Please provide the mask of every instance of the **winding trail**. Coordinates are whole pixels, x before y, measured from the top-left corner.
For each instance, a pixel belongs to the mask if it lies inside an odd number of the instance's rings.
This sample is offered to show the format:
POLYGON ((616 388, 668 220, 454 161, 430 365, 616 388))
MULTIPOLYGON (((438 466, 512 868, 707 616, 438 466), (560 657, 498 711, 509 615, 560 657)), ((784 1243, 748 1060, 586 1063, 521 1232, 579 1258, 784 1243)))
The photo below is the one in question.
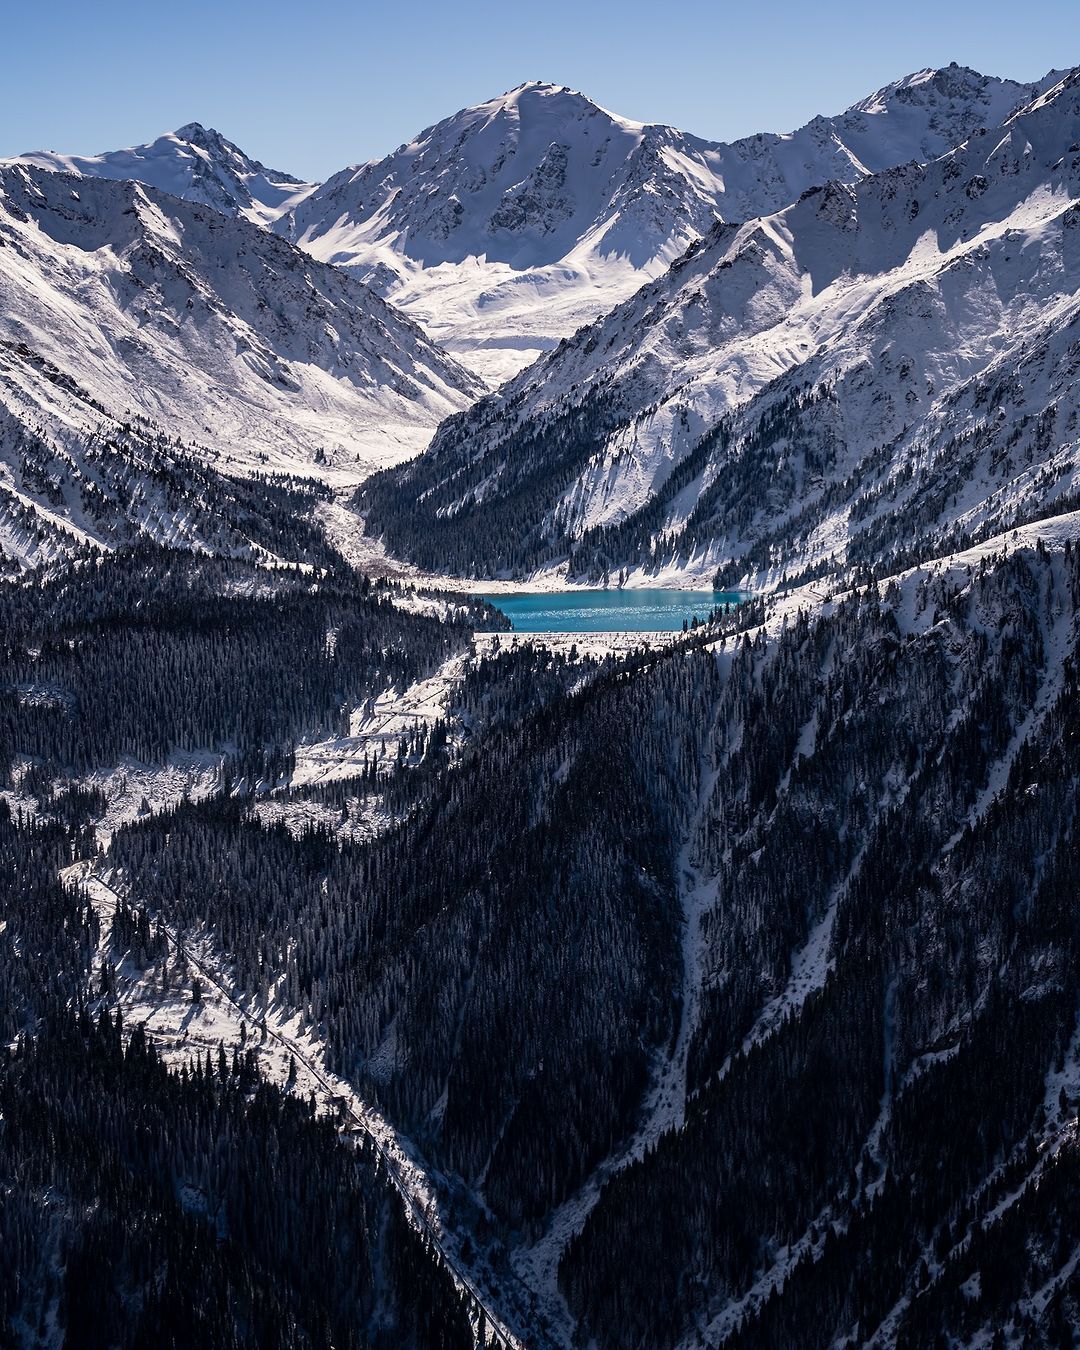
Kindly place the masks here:
MULTIPOLYGON (((393 1131, 343 1080, 336 1080, 312 1059, 311 1054, 291 1037, 270 1025, 264 1016, 255 1015, 236 1000, 218 973, 162 922, 160 926, 171 952, 178 953, 241 1019, 256 1026, 265 1039, 275 1042, 297 1062, 323 1091, 326 1104, 336 1108, 348 1122, 341 1131, 355 1143, 360 1137, 370 1143, 384 1166, 385 1173, 401 1201, 410 1222, 436 1250, 458 1287, 465 1292, 471 1304, 474 1330, 484 1323, 484 1345, 499 1350, 527 1350, 527 1342, 513 1333, 444 1240, 440 1227, 433 1220, 427 1197, 417 1193, 403 1164, 411 1161, 381 1135, 393 1131)), ((97 873, 89 872, 82 883, 97 912, 111 922, 124 895, 97 873)), ((152 1040, 157 1033, 149 1027, 146 1033, 152 1040)))

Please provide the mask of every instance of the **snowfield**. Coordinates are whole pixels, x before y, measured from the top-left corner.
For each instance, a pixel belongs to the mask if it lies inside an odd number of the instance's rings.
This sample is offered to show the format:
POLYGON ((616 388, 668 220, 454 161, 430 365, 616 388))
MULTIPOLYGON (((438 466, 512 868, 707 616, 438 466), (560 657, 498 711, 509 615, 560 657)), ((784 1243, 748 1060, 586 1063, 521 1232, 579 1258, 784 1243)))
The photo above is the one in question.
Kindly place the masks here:
POLYGON ((491 385, 499 384, 658 275, 716 223, 770 215, 827 180, 847 183, 900 164, 937 158, 981 127, 996 125, 1056 81, 1055 71, 1033 84, 994 78, 955 65, 923 70, 883 87, 838 115, 817 117, 790 134, 761 133, 730 143, 712 142, 677 129, 620 117, 566 86, 534 80, 445 119, 378 161, 347 167, 321 184, 308 184, 255 162, 218 132, 193 122, 148 144, 88 157, 36 150, 11 161, 93 177, 129 179, 270 227, 317 257, 353 272, 416 319, 433 338, 491 385))
POLYGON ((165 543, 184 538, 190 527, 184 507, 164 495, 155 480, 160 463, 174 466, 183 455, 223 476, 292 475, 346 489, 372 470, 418 453, 442 417, 467 405, 481 390, 477 380, 438 348, 417 327, 361 284, 246 221, 129 181, 80 177, 17 164, 0 167, 0 542, 15 558, 35 559, 35 522, 48 524, 62 552, 65 541, 106 540, 93 509, 103 495, 102 473, 116 458, 129 480, 118 508, 140 529, 165 543))
POLYGON ((878 533, 898 543, 925 531, 925 548, 941 553, 949 532, 992 535, 1025 515, 1066 505, 1077 484, 1076 330, 1080 281, 1075 243, 1080 192, 1080 83, 1074 72, 992 131, 980 131, 940 160, 888 169, 850 185, 831 182, 778 213, 738 225, 718 224, 662 276, 440 430, 426 454, 364 488, 362 497, 390 551, 428 563, 432 530, 459 570, 485 574, 565 573, 567 554, 578 551, 577 576, 624 569, 632 584, 677 575, 699 579, 726 567, 724 584, 767 590, 808 567, 827 571, 874 555, 878 533))
POLYGON ((419 321, 432 336, 495 386, 660 273, 718 220, 739 221, 774 212, 828 179, 847 182, 906 161, 939 156, 980 126, 995 124, 1052 80, 1026 85, 952 68, 922 71, 885 87, 836 117, 819 117, 789 135, 760 134, 731 144, 713 143, 666 126, 644 124, 609 112, 574 90, 534 80, 447 119, 379 161, 344 170, 287 209, 276 226, 316 256, 356 272, 419 321))

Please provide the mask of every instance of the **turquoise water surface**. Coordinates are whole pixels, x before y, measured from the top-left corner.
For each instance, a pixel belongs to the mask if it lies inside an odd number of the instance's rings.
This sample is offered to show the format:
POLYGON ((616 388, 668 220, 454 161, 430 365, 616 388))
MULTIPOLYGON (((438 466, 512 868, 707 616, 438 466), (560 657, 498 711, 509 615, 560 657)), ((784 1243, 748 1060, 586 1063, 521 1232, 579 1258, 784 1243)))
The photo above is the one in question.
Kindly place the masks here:
POLYGON ((490 594, 483 597, 510 619, 514 630, 521 632, 567 632, 576 633, 634 631, 639 632, 678 631, 695 616, 702 621, 718 606, 736 604, 747 597, 737 592, 705 591, 684 591, 669 589, 616 589, 534 593, 490 594))

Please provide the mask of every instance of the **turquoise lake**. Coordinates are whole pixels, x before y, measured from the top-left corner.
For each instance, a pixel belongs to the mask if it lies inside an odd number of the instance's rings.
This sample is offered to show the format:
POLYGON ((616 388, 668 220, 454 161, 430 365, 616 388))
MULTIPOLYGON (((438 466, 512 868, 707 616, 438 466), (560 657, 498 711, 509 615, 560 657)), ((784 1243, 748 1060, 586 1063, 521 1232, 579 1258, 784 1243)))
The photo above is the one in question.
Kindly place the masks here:
POLYGON ((564 632, 575 633, 631 631, 642 632, 678 631, 695 616, 704 621, 712 609, 721 605, 736 604, 747 597, 737 592, 705 591, 684 591, 669 589, 617 589, 534 593, 489 594, 482 597, 509 617, 515 632, 564 632))

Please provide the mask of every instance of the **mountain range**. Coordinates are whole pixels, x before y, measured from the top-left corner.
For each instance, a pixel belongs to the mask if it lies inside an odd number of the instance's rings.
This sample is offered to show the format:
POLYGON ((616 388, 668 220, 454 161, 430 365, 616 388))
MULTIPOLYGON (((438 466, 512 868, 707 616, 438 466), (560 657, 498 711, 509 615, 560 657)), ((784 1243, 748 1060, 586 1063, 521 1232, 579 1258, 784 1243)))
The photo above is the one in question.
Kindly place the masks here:
POLYGON ((190 503, 179 474, 180 501, 165 509, 159 489, 146 480, 146 440, 224 476, 294 475, 327 483, 359 481, 366 472, 421 450, 440 419, 468 404, 482 390, 478 380, 428 339, 419 327, 348 274, 322 263, 245 219, 136 183, 10 164, 0 167, 0 498, 2 547, 14 557, 34 558, 45 541, 26 529, 29 511, 56 546, 57 541, 125 539, 131 529, 174 541, 185 536, 190 503), (120 478, 105 474, 99 447, 123 444, 109 455, 120 478))
MULTIPOLYGON (((583 577, 676 570, 760 581, 843 557, 853 491, 827 509, 814 506, 873 449, 886 480, 916 449, 887 453, 869 440, 929 433, 946 397, 1005 352, 997 274, 1001 233, 1031 227, 1027 203, 1042 185, 1068 195, 1068 173, 1020 147, 1012 188, 1000 169, 1009 152, 985 131, 1061 86, 1053 75, 1027 86, 953 66, 899 79, 835 118, 817 118, 792 135, 761 135, 727 145, 617 117, 565 87, 533 82, 447 119, 386 158, 311 185, 264 167, 216 132, 192 123, 146 146, 90 157, 35 153, 2 163, 4 329, 6 552, 13 557, 47 556, 65 540, 124 538, 135 528, 127 494, 90 473, 80 445, 141 418, 152 440, 178 441, 205 471, 294 474, 332 487, 337 542, 358 538, 361 525, 342 508, 351 485, 420 451, 446 417, 429 457, 367 488, 360 507, 390 548, 433 570, 500 571, 562 566, 583 577), (769 507, 747 478, 757 461, 739 452, 771 407, 846 395, 868 360, 884 364, 873 397, 882 399, 891 361, 905 388, 889 388, 889 418, 873 408, 874 438, 845 402, 842 451, 815 411, 813 436, 831 436, 828 469, 774 449, 769 507), (911 344, 919 297, 937 307, 932 348, 911 344), (935 267, 953 290, 973 291, 967 309, 933 299, 935 267), (495 383, 538 352, 541 357, 486 399, 477 369, 495 383), (937 262, 922 244, 931 226, 940 232, 937 262), (774 531, 794 531, 802 543, 769 544, 774 531), (502 499, 511 494, 510 545, 502 499), (47 449, 24 453, 28 434, 47 449), (719 469, 733 453, 739 475, 719 469)), ((1063 153, 1070 141, 1059 93, 1037 118, 1041 136, 1063 153)), ((1069 287, 1067 249, 1060 272, 1037 270, 1048 300, 1069 287)), ((1015 317, 1014 342, 1039 315, 1031 304, 1015 317)), ((986 528, 1008 517, 998 484, 986 528)), ((1037 467, 1022 495, 1048 496, 1037 467)), ((154 532, 184 535, 173 512, 154 532)), ((1053 491, 1068 492, 1063 468, 1053 491)))
POLYGON ((137 149, 89 157, 36 154, 0 163, 0 1340, 20 1350, 224 1346, 245 1350, 1063 1350, 1080 1329, 1080 69, 1022 85, 953 66, 901 79, 837 117, 726 146, 617 117, 562 86, 531 83, 449 118, 386 158, 313 186, 267 169, 195 122, 137 149), (589 586, 726 587, 669 633, 520 634, 490 598, 589 586))
POLYGON ((352 271, 405 311, 490 384, 497 384, 660 273, 718 220, 739 221, 776 212, 811 187, 832 180, 846 183, 904 162, 936 158, 982 127, 993 126, 1055 82, 1054 72, 1034 84, 994 78, 955 65, 939 70, 924 70, 886 86, 835 117, 819 116, 790 134, 760 134, 727 144, 617 116, 567 87, 535 81, 447 118, 380 160, 344 169, 319 185, 306 185, 251 160, 219 134, 193 123, 146 146, 86 158, 37 152, 20 158, 43 167, 138 181, 266 224, 318 258, 352 271))
POLYGON ((360 502, 392 549, 423 564, 488 575, 564 567, 577 576, 660 575, 667 569, 755 589, 853 564, 895 565, 904 549, 928 557, 1070 503, 1076 490, 1078 289, 1077 223, 1080 192, 1080 80, 1074 71, 993 129, 980 129, 944 156, 810 189, 785 210, 740 224, 717 224, 663 275, 470 409, 444 423, 426 455, 366 483, 360 502))

